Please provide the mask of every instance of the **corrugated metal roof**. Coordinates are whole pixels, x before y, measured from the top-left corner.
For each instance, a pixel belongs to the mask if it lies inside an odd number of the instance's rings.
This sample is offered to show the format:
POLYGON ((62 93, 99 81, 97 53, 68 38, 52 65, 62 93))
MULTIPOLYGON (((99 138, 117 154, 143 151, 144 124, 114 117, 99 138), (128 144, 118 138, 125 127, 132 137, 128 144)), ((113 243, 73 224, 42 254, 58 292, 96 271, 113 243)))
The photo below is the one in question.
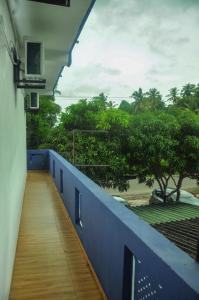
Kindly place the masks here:
POLYGON ((174 243, 180 248, 187 253, 196 260, 197 254, 197 247, 199 236, 199 207, 197 206, 181 203, 175 203, 173 204, 155 204, 147 206, 129 207, 133 211, 144 220, 150 224, 161 233, 174 243))
POLYGON ((199 218, 194 218, 190 219, 185 220, 156 224, 152 226, 164 235, 170 240, 176 244, 176 245, 195 259, 196 259, 197 253, 197 246, 199 235, 199 218))
POLYGON ((176 221, 194 218, 199 216, 199 207, 183 203, 177 203, 173 204, 156 204, 145 206, 134 207, 130 207, 134 212, 142 218, 142 219, 151 224, 163 223, 167 222, 176 221))

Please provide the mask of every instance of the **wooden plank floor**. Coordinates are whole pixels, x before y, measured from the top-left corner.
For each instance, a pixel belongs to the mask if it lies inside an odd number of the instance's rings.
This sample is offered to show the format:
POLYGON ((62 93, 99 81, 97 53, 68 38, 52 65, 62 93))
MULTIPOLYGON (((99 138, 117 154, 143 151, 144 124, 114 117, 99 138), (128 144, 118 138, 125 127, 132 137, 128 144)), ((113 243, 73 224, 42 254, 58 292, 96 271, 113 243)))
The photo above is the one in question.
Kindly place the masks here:
POLYGON ((84 300, 96 300, 104 298, 95 279, 79 243, 70 220, 66 212, 50 176, 46 173, 40 172, 28 172, 19 236, 17 248, 13 278, 10 295, 10 300, 37 300, 42 299, 55 300, 84 300))

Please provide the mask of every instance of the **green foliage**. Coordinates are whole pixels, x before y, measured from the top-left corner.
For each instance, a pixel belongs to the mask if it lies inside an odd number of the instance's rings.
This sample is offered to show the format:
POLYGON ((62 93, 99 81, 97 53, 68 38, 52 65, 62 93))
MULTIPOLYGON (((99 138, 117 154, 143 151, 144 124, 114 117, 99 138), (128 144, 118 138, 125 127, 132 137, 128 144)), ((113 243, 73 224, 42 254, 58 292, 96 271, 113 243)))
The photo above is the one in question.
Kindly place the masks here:
POLYGON ((176 104, 178 102, 179 98, 179 92, 177 88, 175 87, 174 87, 169 90, 169 94, 167 95, 168 101, 169 101, 174 104, 176 104))
POLYGON ((118 188, 122 191, 128 188, 128 178, 135 177, 151 187, 156 179, 164 196, 165 203, 168 199, 166 192, 169 179, 173 179, 179 199, 180 188, 185 177, 193 178, 199 181, 199 117, 198 113, 199 105, 199 85, 186 84, 180 91, 175 87, 169 90, 168 98, 170 105, 166 107, 161 95, 157 89, 153 88, 145 93, 140 89, 131 94, 135 101, 131 103, 123 100, 118 109, 114 105, 103 93, 89 101, 84 99, 66 108, 64 112, 60 113, 60 107, 54 103, 53 99, 46 96, 41 97, 39 113, 34 114, 27 113, 27 140, 28 148, 52 148, 58 152, 96 182, 102 186, 118 188), (178 180, 172 175, 179 174, 178 180))
POLYGON ((81 129, 87 129, 92 130, 90 129, 95 129, 96 125, 96 117, 99 112, 106 110, 110 103, 107 102, 106 98, 103 93, 98 96, 99 97, 95 97, 90 101, 85 100, 87 99, 80 100, 77 104, 73 104, 65 109, 65 113, 62 113, 61 118, 61 122, 66 130, 81 129))
POLYGON ((131 113, 132 113, 132 105, 128 102, 126 100, 122 100, 119 106, 119 109, 126 112, 131 113))
POLYGON ((127 129, 130 115, 116 108, 111 108, 103 97, 99 96, 94 98, 89 102, 85 100, 80 101, 78 104, 70 106, 62 115, 59 127, 62 131, 64 136, 68 135, 67 148, 64 154, 63 150, 61 154, 70 161, 75 163, 81 170, 96 182, 103 186, 112 187, 117 187, 122 190, 126 189, 128 185, 125 175, 126 175, 128 167, 126 160, 122 152, 123 142, 122 136, 124 136, 127 129), (73 142, 73 134, 70 130, 75 130, 73 142))
POLYGON ((190 177, 195 179, 199 179, 199 119, 198 115, 188 111, 174 110, 173 112, 145 113, 141 114, 133 119, 130 126, 129 143, 129 159, 128 163, 136 168, 136 172, 140 182, 144 182, 149 185, 153 183, 155 179, 157 180, 166 202, 169 195, 166 195, 166 191, 169 179, 173 179, 176 187, 176 191, 179 193, 182 182, 185 177, 190 177), (175 181, 173 175, 178 173, 179 177, 177 182, 175 181))
POLYGON ((176 164, 178 168, 178 172, 184 176, 182 177, 191 177, 195 179, 199 179, 199 116, 190 111, 180 111, 180 109, 176 115, 177 120, 179 124, 180 128, 178 135, 178 144, 176 148, 176 153, 177 155, 176 160, 176 164))
POLYGON ((199 84, 197 85, 192 84, 188 83, 189 84, 184 85, 179 93, 177 88, 172 88, 170 91, 169 95, 167 96, 169 101, 171 102, 172 106, 177 107, 175 108, 180 108, 184 110, 188 110, 193 111, 197 113, 199 112, 199 84))
POLYGON ((61 113, 61 123, 64 127, 66 130, 81 129, 94 129, 95 127, 95 117, 93 109, 93 105, 88 103, 87 100, 80 100, 78 104, 73 104, 70 106, 66 108, 65 113, 61 113))
POLYGON ((162 98, 162 97, 159 91, 155 88, 151 88, 147 93, 146 91, 145 97, 149 99, 153 99, 153 100, 155 99, 160 101, 162 98))
POLYGON ((194 95, 195 85, 193 84, 187 83, 189 84, 184 85, 181 90, 181 96, 184 97, 189 97, 194 95))
POLYGON ((142 101, 144 99, 144 95, 142 89, 140 88, 139 87, 138 91, 134 91, 131 96, 135 101, 142 101))
POLYGON ((176 138, 178 130, 178 124, 175 118, 171 115, 164 113, 158 113, 158 114, 149 112, 141 114, 133 119, 130 125, 129 136, 129 146, 130 152, 129 156, 130 164, 134 164, 137 168, 137 173, 141 179, 142 176, 149 177, 153 176, 158 177, 165 173, 166 174, 171 167, 175 173, 173 166, 169 166, 169 161, 171 161, 174 155, 174 148, 176 144, 176 138))
POLYGON ((110 109, 99 113, 97 117, 97 126, 95 126, 99 129, 110 130, 113 132, 118 133, 118 130, 122 130, 128 127, 129 122, 130 118, 129 114, 127 114, 127 113, 115 108, 116 109, 110 109))
POLYGON ((60 108, 54 101, 53 97, 49 96, 40 96, 40 107, 39 111, 35 113, 27 112, 26 118, 27 120, 27 147, 30 149, 44 148, 44 145, 48 140, 51 130, 56 124, 61 109, 60 108))
POLYGON ((140 89, 137 91, 133 92, 132 96, 135 100, 132 104, 132 112, 134 113, 138 113, 150 111, 157 111, 162 110, 165 108, 165 104, 160 93, 157 89, 153 88, 149 89, 146 93, 143 93, 142 89, 140 89))

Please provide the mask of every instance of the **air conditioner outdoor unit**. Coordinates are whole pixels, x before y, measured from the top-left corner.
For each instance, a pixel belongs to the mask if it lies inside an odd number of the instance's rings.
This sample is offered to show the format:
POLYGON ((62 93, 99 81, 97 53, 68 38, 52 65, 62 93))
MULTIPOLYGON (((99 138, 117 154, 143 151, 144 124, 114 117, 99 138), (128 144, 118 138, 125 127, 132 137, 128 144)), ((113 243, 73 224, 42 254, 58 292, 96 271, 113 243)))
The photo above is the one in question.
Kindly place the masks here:
POLYGON ((39 93, 37 92, 31 92, 29 96, 29 109, 32 110, 38 110, 39 108, 39 93))
POLYGON ((25 41, 25 77, 28 78, 34 78, 34 79, 43 77, 44 72, 44 46, 43 42, 29 41, 25 41))

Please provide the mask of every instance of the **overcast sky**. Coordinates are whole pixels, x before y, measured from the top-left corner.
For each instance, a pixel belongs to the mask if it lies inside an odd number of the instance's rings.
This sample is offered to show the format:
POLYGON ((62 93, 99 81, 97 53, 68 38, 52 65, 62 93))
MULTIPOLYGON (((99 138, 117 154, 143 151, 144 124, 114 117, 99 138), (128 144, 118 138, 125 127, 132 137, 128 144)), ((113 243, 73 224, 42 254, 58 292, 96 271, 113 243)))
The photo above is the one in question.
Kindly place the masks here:
MULTIPOLYGON (((175 86, 179 87, 188 82, 195 83, 199 82, 199 0, 96 0, 96 3, 79 38, 79 42, 73 51, 73 62, 70 68, 65 68, 59 83, 58 88, 62 93, 62 97, 57 98, 57 102, 63 106, 71 103, 70 99, 65 100, 64 96, 79 97, 95 96, 102 92, 111 97, 121 97, 120 100, 131 95, 133 91, 141 87, 145 91, 150 88, 156 87, 163 95, 167 94, 168 89, 175 86)), ((119 99, 111 99, 118 103, 119 99)))

